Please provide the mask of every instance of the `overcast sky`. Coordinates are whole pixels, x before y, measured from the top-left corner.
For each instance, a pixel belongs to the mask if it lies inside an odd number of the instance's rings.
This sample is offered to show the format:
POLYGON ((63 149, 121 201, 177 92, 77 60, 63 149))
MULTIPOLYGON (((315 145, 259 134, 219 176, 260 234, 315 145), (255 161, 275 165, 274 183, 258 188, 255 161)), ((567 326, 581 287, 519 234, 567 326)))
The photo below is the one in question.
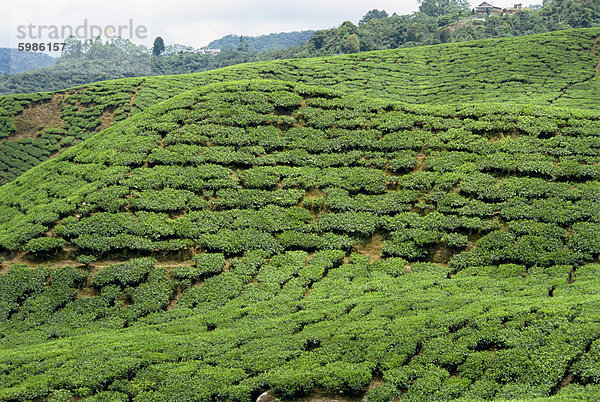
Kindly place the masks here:
MULTIPOLYGON (((408 14, 418 10, 417 0, 371 0, 367 1, 347 0, 201 0, 136 0, 132 1, 118 0, 87 1, 81 0, 2 0, 4 12, 0 16, 0 47, 17 47, 18 42, 33 42, 40 41, 37 37, 30 38, 27 28, 19 30, 19 26, 34 25, 34 33, 41 26, 62 26, 81 27, 87 18, 88 31, 93 24, 104 30, 109 26, 128 26, 121 31, 128 37, 131 24, 141 35, 131 39, 137 43, 143 43, 150 46, 156 36, 162 36, 167 44, 177 43, 198 48, 206 45, 211 41, 228 34, 251 36, 272 33, 311 29, 322 29, 337 26, 346 19, 355 23, 370 9, 383 9, 389 13, 408 14), (17 38, 20 31, 27 33, 24 39, 17 38)), ((487 0, 492 4, 502 7, 512 6, 516 0, 487 0)), ((541 4, 542 0, 525 0, 524 5, 541 4)), ((53 40, 47 36, 51 28, 45 28, 43 41, 53 40)), ((484 0, 470 1, 473 6, 484 0)))

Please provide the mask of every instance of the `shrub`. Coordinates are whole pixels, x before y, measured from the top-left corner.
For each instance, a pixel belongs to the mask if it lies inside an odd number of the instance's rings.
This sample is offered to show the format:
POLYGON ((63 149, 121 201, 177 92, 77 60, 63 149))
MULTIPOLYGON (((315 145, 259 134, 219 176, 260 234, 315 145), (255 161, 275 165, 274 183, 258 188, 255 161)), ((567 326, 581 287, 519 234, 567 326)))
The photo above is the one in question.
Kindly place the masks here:
POLYGON ((16 127, 14 123, 12 118, 4 116, 0 116, 0 138, 5 138, 9 136, 16 131, 16 127))
POLYGON ((468 240, 468 236, 458 233, 445 233, 442 237, 442 242, 449 247, 456 248, 463 248, 467 246, 468 240))
POLYGON ((94 262, 98 259, 95 256, 91 255, 81 255, 76 258, 76 261, 88 267, 94 262))
POLYGON ((291 230, 290 231, 286 231, 276 236, 277 241, 286 249, 300 248, 306 250, 311 250, 319 248, 322 244, 322 237, 314 233, 304 233, 291 230))
POLYGON ((244 254, 244 257, 240 258, 235 258, 231 260, 231 272, 239 275, 252 276, 256 274, 261 266, 265 263, 265 258, 268 257, 269 253, 259 250, 251 251, 244 254))
POLYGON ((344 212, 346 213, 330 214, 324 214, 320 216, 319 223, 322 229, 326 231, 333 230, 350 234, 359 234, 367 236, 373 234, 378 224, 378 220, 376 216, 366 212, 344 212))
POLYGON ((583 222, 573 224, 573 235, 568 244, 574 251, 596 255, 600 254, 600 234, 599 225, 593 223, 583 222))
POLYGON ((238 275, 230 272, 225 272, 219 275, 216 275, 207 279, 202 286, 193 287, 182 295, 178 302, 178 306, 192 308, 200 306, 214 306, 223 304, 229 300, 239 295, 241 292, 245 283, 245 279, 242 275, 238 275))
POLYGON ((411 260, 419 259, 426 255, 426 250, 413 242, 407 241, 397 242, 385 241, 382 250, 382 256, 389 256, 402 257, 411 260))
POLYGON ((156 264, 156 259, 146 257, 142 258, 132 259, 128 261, 130 262, 111 265, 99 272, 93 279, 96 286, 103 287, 109 284, 118 284, 122 286, 135 285, 141 283, 146 276, 156 264))
POLYGON ((406 267, 408 263, 402 258, 388 258, 384 260, 379 260, 375 261, 371 264, 370 269, 373 272, 381 272, 389 275, 393 277, 397 277, 403 275, 407 273, 406 267))
POLYGON ((337 361, 326 365, 318 370, 316 380, 318 385, 330 390, 347 390, 354 393, 358 392, 368 385, 372 377, 370 368, 364 364, 349 363, 341 361, 337 361))
POLYGON ((42 237, 40 238, 36 238, 28 241, 26 245, 25 244, 25 249, 32 252, 36 254, 41 254, 50 252, 65 245, 67 243, 64 239, 60 238, 48 237, 42 237))
POLYGON ((172 272, 174 279, 181 280, 194 280, 200 277, 202 275, 197 268, 190 266, 178 266, 173 268, 172 272))
POLYGON ((199 243, 203 246, 212 251, 220 251, 226 254, 237 254, 258 249, 267 251, 274 254, 283 251, 283 247, 271 234, 253 229, 234 230, 226 229, 221 229, 215 234, 206 234, 201 236, 199 243))
POLYGON ((18 310, 20 304, 31 295, 42 293, 46 287, 46 280, 48 272, 43 269, 39 269, 33 270, 24 265, 12 265, 9 269, 7 274, 0 277, 0 319, 8 319, 12 314, 18 310))
POLYGON ((266 189, 274 187, 279 182, 280 178, 276 167, 256 167, 239 172, 238 175, 242 183, 245 188, 261 188, 266 189))
POLYGON ((383 383, 368 390, 366 394, 366 399, 370 402, 389 402, 394 400, 398 394, 397 389, 392 385, 388 383, 383 383))
POLYGON ((146 191, 132 193, 131 205, 137 209, 141 209, 157 211, 177 211, 185 208, 189 198, 194 196, 194 194, 188 191, 182 190, 175 190, 170 188, 166 188, 159 191, 154 191, 150 190, 146 191))
POLYGON ((310 369, 296 368, 292 369, 286 368, 276 369, 267 374, 267 380, 270 386, 276 393, 278 395, 289 398, 297 397, 308 393, 313 388, 315 373, 310 369))
POLYGON ((61 287, 76 288, 80 286, 86 281, 88 274, 84 271, 67 266, 64 267, 60 267, 51 272, 50 276, 51 282, 51 286, 56 287, 61 287))
POLYGON ((158 268, 150 273, 147 283, 143 283, 134 290, 133 295, 134 309, 141 315, 145 315, 149 313, 159 311, 167 307, 170 301, 171 296, 173 292, 173 285, 168 279, 166 270, 163 268, 158 268))
POLYGON ((222 272, 226 262, 224 255, 220 253, 206 253, 204 254, 197 254, 192 258, 200 276, 204 276, 212 274, 216 274, 222 272))

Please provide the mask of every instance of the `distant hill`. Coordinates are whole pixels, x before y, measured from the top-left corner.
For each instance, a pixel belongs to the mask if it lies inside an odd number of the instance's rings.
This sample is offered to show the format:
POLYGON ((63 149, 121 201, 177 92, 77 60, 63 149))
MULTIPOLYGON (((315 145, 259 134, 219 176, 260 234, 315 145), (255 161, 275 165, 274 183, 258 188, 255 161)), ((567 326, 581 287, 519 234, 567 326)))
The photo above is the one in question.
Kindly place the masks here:
POLYGON ((315 31, 309 30, 301 31, 278 33, 253 37, 249 36, 228 35, 220 39, 210 42, 207 47, 210 48, 222 49, 226 47, 232 47, 236 48, 240 45, 240 41, 247 44, 250 49, 262 52, 271 50, 282 49, 286 49, 294 46, 298 46, 302 45, 308 41, 315 31))
POLYGON ((14 49, 6 48, 0 48, 0 74, 13 74, 54 65, 56 63, 57 59, 46 54, 33 52, 25 52, 14 49))

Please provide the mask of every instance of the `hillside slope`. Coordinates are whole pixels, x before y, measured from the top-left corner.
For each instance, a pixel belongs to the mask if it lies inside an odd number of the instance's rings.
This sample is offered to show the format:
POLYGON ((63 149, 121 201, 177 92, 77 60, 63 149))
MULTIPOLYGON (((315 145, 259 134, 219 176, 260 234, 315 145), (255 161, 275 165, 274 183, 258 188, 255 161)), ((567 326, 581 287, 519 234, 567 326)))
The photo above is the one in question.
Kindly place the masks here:
POLYGON ((10 181, 26 170, 89 135, 173 95, 202 85, 229 80, 263 78, 286 80, 324 86, 351 93, 411 103, 448 104, 502 102, 596 109, 600 106, 600 80, 598 73, 600 50, 600 29, 565 31, 519 38, 479 41, 400 50, 380 51, 347 56, 254 63, 189 75, 139 78, 102 82, 52 94, 17 95, 0 98, 0 151, 0 184, 10 181))
POLYGON ((263 52, 276 49, 286 49, 295 46, 299 46, 305 44, 316 31, 310 30, 304 30, 306 31, 285 32, 256 36, 240 36, 232 34, 210 42, 206 47, 210 49, 221 49, 228 47, 237 48, 240 44, 244 44, 251 49, 263 52))
POLYGON ((269 80, 255 80, 208 85, 168 100, 88 138, 0 188, 0 241, 8 273, 0 277, 0 400, 79 397, 88 400, 251 400, 267 389, 281 397, 367 394, 372 401, 388 401, 397 396, 411 400, 599 397, 600 297, 598 292, 600 213, 600 119, 598 113, 523 106, 417 106, 347 95, 333 90, 269 80), (44 262, 49 267, 27 268, 44 262))
POLYGON ((53 65, 57 62, 55 58, 43 53, 31 52, 25 52, 9 48, 0 48, 0 74, 12 74, 53 65))

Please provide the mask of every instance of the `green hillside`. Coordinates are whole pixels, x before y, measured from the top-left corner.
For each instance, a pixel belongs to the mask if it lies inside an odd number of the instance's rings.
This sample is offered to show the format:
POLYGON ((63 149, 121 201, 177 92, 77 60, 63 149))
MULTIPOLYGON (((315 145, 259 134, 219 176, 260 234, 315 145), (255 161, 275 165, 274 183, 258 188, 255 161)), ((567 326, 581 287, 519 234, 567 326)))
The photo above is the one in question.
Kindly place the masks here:
POLYGON ((577 111, 544 106, 487 105, 428 106, 373 99, 317 87, 271 80, 216 83, 178 95, 84 140, 0 188, 0 243, 5 259, 0 284, 0 400, 195 400, 253 400, 268 389, 280 398, 368 397, 370 401, 408 400, 554 399, 597 399, 600 395, 599 239, 600 117, 596 111, 577 111))
POLYGON ((210 49, 222 49, 226 47, 237 48, 241 45, 246 45, 250 49, 262 52, 278 49, 287 49, 294 46, 300 46, 306 43, 313 35, 315 31, 311 30, 305 30, 303 31, 285 32, 256 36, 240 36, 232 34, 228 35, 216 40, 211 41, 206 47, 210 49))
POLYGON ((365 14, 356 25, 349 21, 342 22, 339 26, 317 31, 312 34, 308 31, 266 35, 259 37, 253 37, 229 35, 208 45, 223 49, 218 55, 207 55, 194 52, 192 48, 180 45, 167 45, 164 53, 157 57, 153 56, 151 49, 122 38, 118 38, 104 42, 99 39, 81 42, 69 39, 63 53, 55 66, 8 76, 0 76, 0 95, 46 91, 55 91, 105 80, 140 76, 195 73, 255 61, 329 56, 379 50, 394 49, 493 38, 510 38, 569 29, 600 28, 600 2, 593 0, 544 0, 541 8, 535 11, 525 4, 522 10, 482 18, 474 13, 467 0, 419 0, 419 11, 409 14, 399 15, 395 13, 389 15, 383 10, 372 9, 365 14))
POLYGON ((10 181, 25 171, 93 133, 171 96, 202 85, 229 80, 262 78, 277 79, 323 86, 359 95, 420 104, 451 104, 500 102, 534 105, 550 105, 597 110, 600 104, 600 79, 598 75, 600 48, 597 44, 600 29, 583 29, 517 38, 488 40, 396 50, 370 52, 336 57, 274 61, 247 64, 196 74, 159 77, 136 78, 103 82, 54 93, 6 96, 0 99, 0 139, 4 138, 0 150, 0 184, 10 181))

